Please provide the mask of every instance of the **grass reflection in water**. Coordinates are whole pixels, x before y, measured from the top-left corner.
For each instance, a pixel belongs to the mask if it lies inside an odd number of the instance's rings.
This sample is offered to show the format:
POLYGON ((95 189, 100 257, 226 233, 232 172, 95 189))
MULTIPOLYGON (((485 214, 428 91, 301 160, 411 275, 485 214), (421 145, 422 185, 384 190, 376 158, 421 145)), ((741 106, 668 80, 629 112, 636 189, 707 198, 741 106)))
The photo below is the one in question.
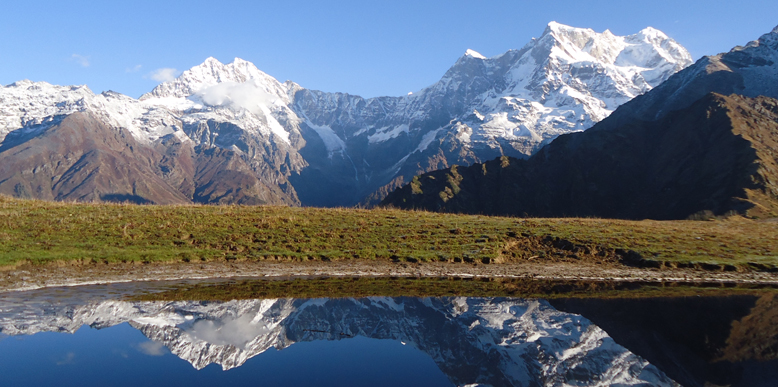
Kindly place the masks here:
POLYGON ((771 285, 761 285, 714 283, 603 281, 553 280, 544 280, 508 278, 439 278, 380 277, 327 277, 309 279, 303 278, 276 280, 237 280, 179 285, 160 292, 134 295, 131 299, 148 301, 161 300, 169 301, 176 300, 225 301, 237 299, 270 298, 291 298, 391 296, 430 297, 456 296, 487 297, 558 298, 640 298, 697 296, 701 295, 716 296, 752 294, 757 295, 776 291, 776 287, 771 285))

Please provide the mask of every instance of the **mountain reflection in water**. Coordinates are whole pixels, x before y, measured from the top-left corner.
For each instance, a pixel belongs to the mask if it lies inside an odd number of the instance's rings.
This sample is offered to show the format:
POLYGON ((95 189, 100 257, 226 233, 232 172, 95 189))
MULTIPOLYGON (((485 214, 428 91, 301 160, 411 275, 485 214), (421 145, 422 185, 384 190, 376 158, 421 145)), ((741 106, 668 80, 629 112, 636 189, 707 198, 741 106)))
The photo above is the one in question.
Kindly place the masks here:
POLYGON ((773 387, 778 386, 778 293, 771 291, 759 297, 748 295, 717 297, 693 297, 630 299, 552 299, 551 304, 559 310, 581 314, 606 331, 615 340, 655 365, 676 381, 687 387, 740 386, 749 387, 766 386, 773 387))
MULTIPOLYGON (((13 336, 28 335, 22 341, 36 341, 39 332, 84 332, 83 325, 98 329, 113 327, 119 336, 139 331, 150 340, 135 344, 135 350, 151 355, 163 355, 167 350, 205 372, 213 372, 214 363, 231 372, 221 373, 229 379, 244 366, 258 366, 252 359, 308 348, 308 356, 332 356, 327 347, 355 344, 358 348, 348 362, 352 373, 359 374, 367 366, 382 366, 388 374, 412 373, 411 384, 422 385, 438 384, 511 386, 572 385, 580 386, 639 385, 671 386, 678 385, 657 368, 618 344, 604 331, 579 315, 559 311, 543 300, 492 298, 409 298, 369 297, 357 299, 279 299, 220 302, 132 302, 111 300, 82 304, 65 302, 9 303, 0 305, 0 334, 13 336), (422 364, 430 358, 445 377, 438 381, 429 379, 430 369, 412 371, 413 364, 422 364), (398 356, 384 361, 370 360, 370 365, 360 364, 360 358, 371 359, 372 354, 359 351, 397 352, 398 356), (401 359, 416 359, 403 365, 401 359)), ((1 369, 17 361, 24 352, 17 339, 0 340, 0 367, 5 379, 34 367, 1 369)), ((53 375, 65 368, 53 366, 43 371, 32 350, 31 360, 40 371, 53 375)), ((55 362, 61 366, 78 359, 73 352, 66 352, 55 362)), ((306 364, 290 358, 296 374, 306 374, 306 364)), ((89 348, 96 346, 96 338, 85 333, 89 348)), ((362 384, 380 384, 381 380, 366 379, 356 382, 362 384)), ((272 380, 266 370, 254 380, 272 380)), ((167 372, 199 372, 171 367, 167 372)), ((154 366, 145 365, 135 371, 144 373, 154 366)), ((328 385, 344 384, 327 376, 328 385)), ((93 363, 93 368, 104 367, 93 363)))

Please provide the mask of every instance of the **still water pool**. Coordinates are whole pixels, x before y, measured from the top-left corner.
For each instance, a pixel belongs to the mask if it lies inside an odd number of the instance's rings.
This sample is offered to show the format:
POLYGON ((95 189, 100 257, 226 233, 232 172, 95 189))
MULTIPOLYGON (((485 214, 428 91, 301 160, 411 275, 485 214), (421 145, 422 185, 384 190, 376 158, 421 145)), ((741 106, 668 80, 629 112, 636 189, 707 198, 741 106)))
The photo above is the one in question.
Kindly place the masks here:
POLYGON ((692 297, 665 299, 539 299, 456 297, 428 298, 394 297, 287 299, 252 299, 223 302, 201 301, 130 301, 126 285, 78 287, 0 294, 0 385, 114 386, 161 385, 235 385, 300 386, 304 385, 435 386, 470 385, 513 386, 563 385, 580 386, 627 386, 720 385, 777 386, 778 376, 776 317, 778 312, 773 292, 762 296, 692 297))

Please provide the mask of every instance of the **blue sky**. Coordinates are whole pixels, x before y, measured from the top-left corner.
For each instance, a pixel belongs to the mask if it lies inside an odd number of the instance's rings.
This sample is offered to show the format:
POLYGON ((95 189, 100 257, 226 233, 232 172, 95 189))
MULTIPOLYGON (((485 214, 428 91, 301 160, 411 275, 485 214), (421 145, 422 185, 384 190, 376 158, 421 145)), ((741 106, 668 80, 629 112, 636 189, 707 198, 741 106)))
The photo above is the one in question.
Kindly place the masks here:
POLYGON ((365 96, 402 95, 433 84, 469 47, 489 57, 520 47, 541 34, 549 20, 602 32, 607 28, 618 35, 632 34, 647 26, 659 28, 689 49, 695 59, 720 52, 755 39, 778 25, 778 0, 743 0, 736 2, 688 1, 683 0, 609 1, 604 0, 510 1, 407 1, 403 0, 319 1, 217 1, 122 1, 40 1, 11 1, 3 5, 0 26, 0 85, 26 79, 64 85, 87 84, 94 92, 112 90, 136 97, 152 89, 161 77, 153 75, 160 69, 185 70, 212 56, 227 64, 236 56, 255 63, 261 70, 282 81, 290 79, 308 88, 344 92, 365 96))

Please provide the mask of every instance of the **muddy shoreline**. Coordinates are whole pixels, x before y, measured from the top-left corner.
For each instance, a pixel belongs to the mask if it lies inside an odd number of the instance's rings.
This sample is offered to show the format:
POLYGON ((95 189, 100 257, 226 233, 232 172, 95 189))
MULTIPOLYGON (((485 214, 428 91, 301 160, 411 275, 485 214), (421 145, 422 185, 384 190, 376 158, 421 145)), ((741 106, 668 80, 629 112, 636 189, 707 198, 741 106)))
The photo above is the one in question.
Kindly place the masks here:
POLYGON ((695 269, 670 269, 636 268, 620 265, 577 264, 562 262, 537 264, 533 263, 477 264, 453 263, 396 263, 384 261, 371 261, 356 260, 330 262, 216 261, 192 263, 177 262, 138 264, 127 263, 111 264, 94 263, 74 265, 25 265, 0 271, 0 293, 54 287, 148 281, 186 280, 253 277, 258 278, 318 277, 333 276, 422 277, 466 277, 529 278, 551 280, 629 281, 662 282, 691 282, 747 284, 778 284, 778 273, 756 272, 711 271, 695 269))

